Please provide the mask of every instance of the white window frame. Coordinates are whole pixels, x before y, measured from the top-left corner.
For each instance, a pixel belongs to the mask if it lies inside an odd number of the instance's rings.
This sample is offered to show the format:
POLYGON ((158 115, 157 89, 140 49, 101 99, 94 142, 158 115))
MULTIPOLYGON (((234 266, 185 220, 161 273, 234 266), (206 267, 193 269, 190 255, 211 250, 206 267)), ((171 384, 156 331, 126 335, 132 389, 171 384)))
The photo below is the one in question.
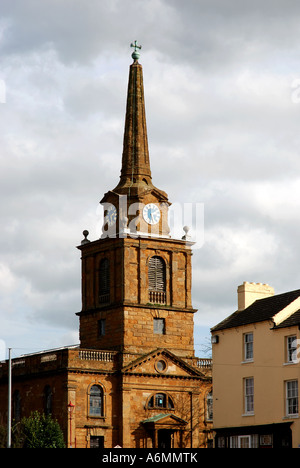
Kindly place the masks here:
POLYGON ((297 363, 297 336, 295 335, 291 335, 286 337, 286 362, 289 363, 297 363))
POLYGON ((253 342, 253 332, 247 332, 249 333, 244 333, 243 337, 244 343, 244 354, 243 356, 244 362, 252 362, 253 360, 253 353, 254 349, 253 342))
POLYGON ((286 392, 286 416, 289 417, 298 417, 299 413, 299 407, 298 386, 298 381, 299 380, 295 379, 293 380, 289 380, 285 382, 286 392), (296 411, 293 410, 296 409, 296 411))
POLYGON ((235 436, 231 436, 230 439, 230 448, 251 448, 252 446, 252 436, 250 435, 239 435, 235 436), (243 441, 247 441, 247 447, 243 447, 243 441))
POLYGON ((246 377, 248 378, 244 378, 244 383, 243 381, 244 387, 244 415, 254 415, 254 378, 252 377, 246 377))
POLYGON ((251 436, 249 435, 241 435, 243 436, 238 436, 238 448, 251 448, 251 436), (245 447, 243 447, 243 442, 241 441, 247 441, 247 446, 245 447))

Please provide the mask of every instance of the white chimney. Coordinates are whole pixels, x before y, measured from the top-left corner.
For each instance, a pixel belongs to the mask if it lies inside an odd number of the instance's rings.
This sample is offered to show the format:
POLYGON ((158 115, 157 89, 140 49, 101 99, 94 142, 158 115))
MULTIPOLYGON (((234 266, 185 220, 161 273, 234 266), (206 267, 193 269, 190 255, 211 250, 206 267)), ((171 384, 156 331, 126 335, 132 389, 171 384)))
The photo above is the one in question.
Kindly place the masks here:
POLYGON ((259 299, 264 299, 262 298, 270 297, 274 295, 274 289, 270 286, 268 284, 248 282, 243 282, 242 286, 241 284, 237 289, 238 295, 238 311, 243 310, 249 306, 254 302, 259 299))

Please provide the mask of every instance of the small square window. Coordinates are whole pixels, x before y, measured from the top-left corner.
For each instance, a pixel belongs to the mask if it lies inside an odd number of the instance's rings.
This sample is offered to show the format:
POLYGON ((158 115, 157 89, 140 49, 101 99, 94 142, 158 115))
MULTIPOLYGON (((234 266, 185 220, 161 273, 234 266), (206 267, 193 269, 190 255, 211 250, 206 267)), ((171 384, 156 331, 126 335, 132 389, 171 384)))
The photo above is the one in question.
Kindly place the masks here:
POLYGON ((91 436, 90 439, 90 448, 103 449, 104 447, 104 436, 91 436))
POLYGON ((153 324, 153 328, 154 334, 165 334, 165 320, 162 318, 154 318, 153 324))

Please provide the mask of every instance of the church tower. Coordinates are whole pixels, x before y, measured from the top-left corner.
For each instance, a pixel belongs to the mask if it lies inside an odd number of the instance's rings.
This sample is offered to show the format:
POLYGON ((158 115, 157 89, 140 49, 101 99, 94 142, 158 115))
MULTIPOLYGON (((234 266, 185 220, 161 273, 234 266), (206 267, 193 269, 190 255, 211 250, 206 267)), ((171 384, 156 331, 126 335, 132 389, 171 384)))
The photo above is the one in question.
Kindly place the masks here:
POLYGON ((80 344, 82 348, 111 350, 120 352, 124 356, 134 355, 140 356, 159 348, 168 350, 178 356, 191 359, 194 355, 193 335, 194 331, 193 318, 195 312, 191 302, 191 269, 192 243, 182 239, 171 239, 168 223, 168 210, 170 205, 167 194, 153 185, 150 166, 144 97, 143 72, 139 59, 139 47, 135 41, 129 75, 122 161, 119 183, 104 195, 101 201, 104 211, 104 221, 101 238, 92 242, 87 239, 88 232, 84 231, 84 239, 79 247, 82 255, 82 310, 78 313, 80 320, 80 344))
MULTIPOLYGON (((35 410, 55 417, 63 429, 67 446, 82 448, 153 448, 163 450, 175 448, 195 448, 212 446, 212 397, 211 360, 197 358, 194 354, 194 312, 191 300, 191 269, 192 243, 185 239, 172 239, 168 224, 168 212, 170 205, 167 194, 153 185, 151 172, 147 138, 142 67, 139 63, 139 47, 135 42, 130 66, 121 171, 116 187, 106 192, 100 202, 103 206, 104 222, 100 238, 93 241, 88 240, 88 232, 84 230, 84 239, 78 247, 81 253, 82 275, 82 310, 78 312, 80 345, 35 353, 14 362, 11 392, 13 396, 13 419, 17 421, 35 410)), ((9 366, 0 365, 0 415, 6 416, 9 366)))

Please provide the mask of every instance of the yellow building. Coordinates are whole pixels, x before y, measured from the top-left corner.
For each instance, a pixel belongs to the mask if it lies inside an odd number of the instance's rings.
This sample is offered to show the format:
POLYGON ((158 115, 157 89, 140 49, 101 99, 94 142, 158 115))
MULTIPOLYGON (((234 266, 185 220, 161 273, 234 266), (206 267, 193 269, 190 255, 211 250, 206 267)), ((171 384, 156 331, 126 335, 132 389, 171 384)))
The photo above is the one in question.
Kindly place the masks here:
POLYGON ((212 337, 214 422, 215 448, 278 448, 282 447, 293 448, 300 446, 300 425, 298 399, 300 371, 299 357, 297 353, 300 336, 300 290, 274 295, 274 289, 265 284, 244 282, 238 289, 238 310, 211 329, 212 337))

